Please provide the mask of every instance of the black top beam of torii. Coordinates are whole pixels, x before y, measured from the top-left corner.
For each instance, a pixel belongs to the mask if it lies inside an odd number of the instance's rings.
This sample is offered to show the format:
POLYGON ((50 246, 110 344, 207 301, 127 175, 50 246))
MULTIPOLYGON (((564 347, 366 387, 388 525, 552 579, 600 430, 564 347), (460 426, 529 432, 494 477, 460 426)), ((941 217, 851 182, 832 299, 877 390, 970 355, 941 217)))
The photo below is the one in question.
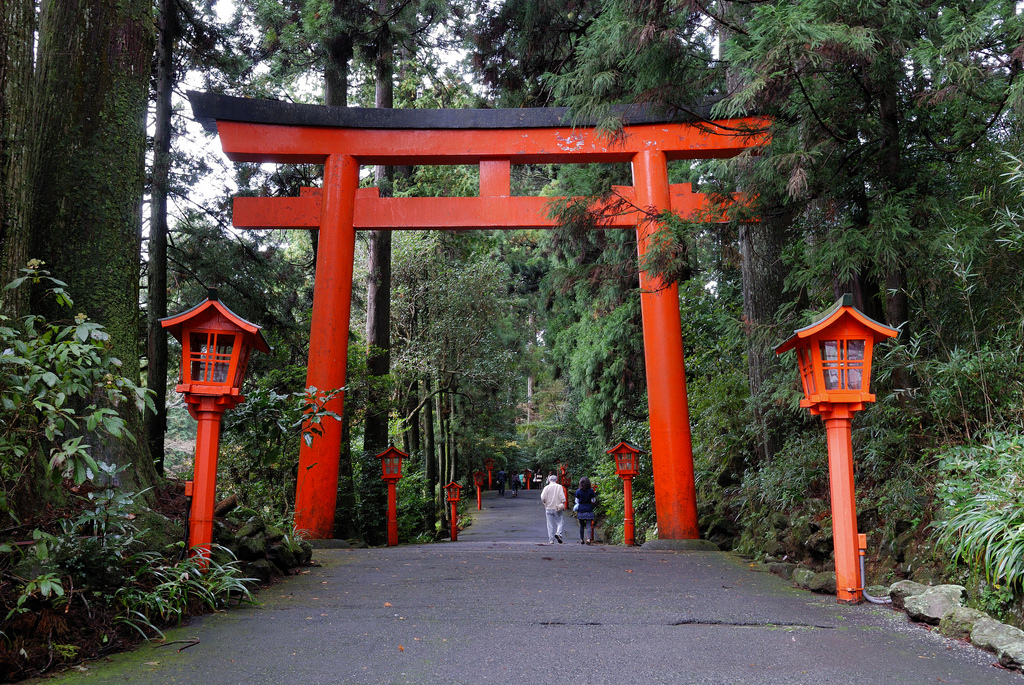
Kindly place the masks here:
MULTIPOLYGON (((592 118, 574 119, 567 107, 491 109, 397 109, 330 106, 245 98, 190 90, 188 96, 195 118, 207 131, 216 132, 216 120, 251 123, 334 128, 427 130, 492 129, 594 127, 600 122, 592 118)), ((613 105, 610 109, 610 117, 621 120, 624 125, 631 125, 709 121, 714 100, 689 110, 654 107, 648 104, 613 105)))

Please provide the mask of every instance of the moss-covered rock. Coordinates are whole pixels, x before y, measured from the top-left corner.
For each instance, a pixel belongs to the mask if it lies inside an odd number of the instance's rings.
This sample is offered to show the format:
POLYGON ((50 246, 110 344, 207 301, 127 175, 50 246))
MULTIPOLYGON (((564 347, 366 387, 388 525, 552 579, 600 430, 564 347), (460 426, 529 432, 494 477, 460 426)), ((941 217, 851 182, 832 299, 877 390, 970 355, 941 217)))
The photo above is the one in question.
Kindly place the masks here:
POLYGON ((285 536, 285 532, 279 527, 271 525, 267 525, 264 531, 265 536, 268 543, 275 543, 281 541, 285 536))
POLYGON ((1017 628, 1006 625, 990 618, 981 618, 975 622, 971 632, 971 643, 975 646, 996 653, 1002 662, 1003 654, 1007 655, 1008 660, 1013 659, 1024 647, 1024 632, 1017 628))
POLYGON ((905 600, 908 597, 920 594, 927 590, 927 586, 908 580, 894 582, 889 588, 889 596, 892 601, 893 608, 903 609, 905 600))
POLYGON ((976 623, 983 618, 991 618, 984 612, 979 610, 961 606, 957 606, 942 617, 939 624, 939 632, 946 637, 961 639, 969 638, 976 623))
POLYGON ((808 589, 815 593, 828 594, 835 594, 837 587, 836 576, 834 572, 820 572, 814 574, 808 582, 808 589))
POLYGON ((941 585, 927 588, 924 592, 904 598, 904 604, 907 614, 912 620, 938 625, 944 615, 957 607, 966 597, 966 588, 959 585, 941 585))
POLYGON ((768 571, 773 574, 787 580, 793 577, 793 574, 797 567, 796 564, 785 562, 775 562, 768 564, 768 571))
POLYGON ((815 574, 812 570, 804 568, 797 568, 793 573, 792 578, 793 582, 804 589, 810 589, 810 582, 815 574))
POLYGON ((298 564, 295 555, 288 544, 283 542, 271 545, 267 552, 267 556, 283 573, 299 565, 298 564))
POLYGON ((184 539, 184 531, 183 526, 155 511, 146 508, 136 512, 134 523, 140 532, 137 537, 146 549, 152 550, 165 551, 167 547, 171 546, 184 539))
POLYGON ((830 528, 820 530, 809 537, 803 544, 812 557, 819 561, 827 559, 833 553, 834 545, 832 532, 830 528))
POLYGON ((299 540, 298 543, 299 551, 296 555, 300 564, 306 564, 311 560, 313 552, 313 547, 307 540, 299 540))
POLYGON ((242 537, 237 540, 237 554, 239 558, 245 561, 253 561, 267 556, 267 546, 265 538, 261 534, 257 534, 246 537, 242 537))
POLYGON ((238 530, 235 535, 236 538, 247 538, 263 532, 265 529, 265 524, 258 516, 252 516, 238 530))
POLYGON ((247 577, 254 578, 262 583, 268 583, 274 575, 276 570, 273 564, 265 558, 260 558, 244 564, 242 568, 243 572, 247 577))

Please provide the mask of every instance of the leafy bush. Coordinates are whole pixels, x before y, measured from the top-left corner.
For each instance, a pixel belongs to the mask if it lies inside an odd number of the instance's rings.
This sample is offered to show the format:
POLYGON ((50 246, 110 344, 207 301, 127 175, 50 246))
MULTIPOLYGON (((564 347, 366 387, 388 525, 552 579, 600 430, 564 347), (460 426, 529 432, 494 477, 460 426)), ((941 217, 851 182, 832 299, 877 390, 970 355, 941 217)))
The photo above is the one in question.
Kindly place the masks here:
MULTIPOLYGON (((89 321, 84 314, 78 314, 71 323, 53 323, 38 315, 27 315, 16 320, 0 315, 0 466, 0 512, 16 518, 17 498, 30 479, 26 477, 39 458, 44 461, 43 467, 55 483, 65 476, 80 484, 100 471, 80 433, 105 434, 115 438, 135 440, 114 408, 125 402, 134 402, 140 412, 153 407, 151 394, 131 380, 120 375, 121 361, 112 355, 109 336, 101 325, 89 321)), ((13 290, 27 284, 45 286, 47 295, 69 310, 74 304, 65 291, 66 284, 50 276, 39 260, 31 260, 20 276, 4 289, 13 290)))
POLYGON ((1024 435, 1017 433, 993 433, 986 443, 952 448, 946 452, 939 466, 945 477, 936 488, 944 506, 945 519, 935 523, 940 541, 950 547, 953 558, 983 571, 988 583, 1020 589, 1024 580, 1024 490, 1020 487, 1024 481, 1024 435))
POLYGON ((827 494, 828 472, 827 444, 822 435, 806 432, 789 439, 771 462, 761 466, 760 470, 750 470, 745 474, 742 489, 751 491, 759 505, 778 511, 785 511, 801 503, 807 498, 827 494))
POLYGON ((119 619, 148 638, 147 630, 161 634, 158 624, 179 623, 190 612, 202 607, 214 611, 225 606, 232 597, 240 601, 251 597, 246 582, 254 580, 242 577, 231 551, 213 544, 214 557, 203 563, 196 557, 189 557, 172 563, 149 551, 133 556, 132 561, 136 569, 128 584, 116 592, 116 600, 121 610, 119 619), (217 557, 227 555, 228 561, 218 562, 217 557))

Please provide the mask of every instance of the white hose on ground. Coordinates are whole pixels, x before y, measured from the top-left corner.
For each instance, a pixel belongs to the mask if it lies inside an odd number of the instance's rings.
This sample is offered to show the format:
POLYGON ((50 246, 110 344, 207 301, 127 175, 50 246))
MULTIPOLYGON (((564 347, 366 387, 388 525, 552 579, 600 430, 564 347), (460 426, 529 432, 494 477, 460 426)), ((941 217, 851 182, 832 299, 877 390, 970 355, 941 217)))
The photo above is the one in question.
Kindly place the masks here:
POLYGON ((865 562, 864 554, 860 554, 860 570, 862 590, 862 594, 864 598, 871 603, 876 604, 891 604, 891 598, 879 598, 869 595, 866 589, 867 585, 866 581, 865 562))

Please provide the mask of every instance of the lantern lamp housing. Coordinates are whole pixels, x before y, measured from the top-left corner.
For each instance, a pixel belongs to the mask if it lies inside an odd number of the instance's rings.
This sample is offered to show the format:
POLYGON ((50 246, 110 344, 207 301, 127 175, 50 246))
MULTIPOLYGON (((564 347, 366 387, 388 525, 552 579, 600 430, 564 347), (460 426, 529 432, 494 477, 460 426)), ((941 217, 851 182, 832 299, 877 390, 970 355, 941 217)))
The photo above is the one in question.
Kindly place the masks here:
POLYGON ((484 459, 484 465, 487 470, 493 470, 495 464, 495 460, 489 457, 484 459))
POLYGON ((870 391, 873 344, 877 341, 898 336, 898 330, 875 321, 854 307, 852 295, 846 294, 840 299, 812 325, 797 330, 791 338, 776 348, 777 354, 796 349, 801 380, 805 397, 801 402, 802 406, 818 414, 822 406, 841 403, 852 405, 851 409, 861 409, 864 402, 873 402, 875 397, 870 391))
POLYGON ((448 502, 453 503, 460 500, 460 494, 462 486, 453 481, 443 487, 444 488, 448 502))
POLYGON ((636 476, 638 472, 638 458, 641 451, 639 448, 627 442, 622 441, 605 453, 612 454, 615 459, 617 475, 623 478, 632 478, 636 476))
POLYGON ((409 455, 391 445, 388 449, 376 456, 381 460, 382 470, 382 480, 391 482, 396 481, 402 478, 402 463, 409 455))
POLYGON ((474 485, 477 487, 482 487, 484 482, 485 477, 482 471, 476 471, 473 475, 474 485))
POLYGON ((187 402, 190 396, 215 397, 232 406, 244 400, 240 393, 252 348, 268 354, 271 349, 262 335, 260 326, 244 320, 219 301, 216 290, 211 289, 206 300, 182 313, 162 319, 160 324, 182 344, 182 360, 177 391, 185 394, 187 402))

